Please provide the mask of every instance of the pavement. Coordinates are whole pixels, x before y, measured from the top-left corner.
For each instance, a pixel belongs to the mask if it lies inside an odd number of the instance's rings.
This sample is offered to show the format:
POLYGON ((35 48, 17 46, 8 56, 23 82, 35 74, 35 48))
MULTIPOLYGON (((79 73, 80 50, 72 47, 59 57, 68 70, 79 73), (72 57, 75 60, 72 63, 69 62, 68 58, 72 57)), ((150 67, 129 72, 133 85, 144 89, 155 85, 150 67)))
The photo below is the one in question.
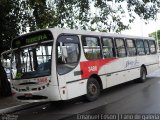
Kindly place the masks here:
POLYGON ((16 100, 14 96, 12 95, 13 96, 5 97, 0 98, 0 114, 11 112, 13 109, 26 105, 30 104, 29 103, 21 102, 16 100))
POLYGON ((16 99, 15 99, 14 95, 12 96, 1 98, 0 99, 0 120, 1 120, 1 115, 10 114, 15 113, 13 112, 18 112, 22 110, 29 109, 33 107, 39 106, 47 103, 43 102, 32 102, 34 103, 28 102, 21 102, 16 99))
POLYGON ((8 96, 10 97, 4 97, 0 98, 0 110, 10 107, 11 107, 23 104, 22 102, 18 102, 13 96, 8 96))
MULTIPOLYGON (((19 110, 27 108, 38 105, 39 104, 41 103, 33 103, 21 102, 15 99, 14 95, 12 95, 12 96, 0 98, 0 114, 5 114, 12 113, 14 111, 18 111, 16 110, 20 111, 19 110)), ((157 70, 153 73, 147 76, 150 77, 154 77, 152 76, 156 77, 160 77, 160 76, 159 72, 160 74, 160 69, 157 70)))

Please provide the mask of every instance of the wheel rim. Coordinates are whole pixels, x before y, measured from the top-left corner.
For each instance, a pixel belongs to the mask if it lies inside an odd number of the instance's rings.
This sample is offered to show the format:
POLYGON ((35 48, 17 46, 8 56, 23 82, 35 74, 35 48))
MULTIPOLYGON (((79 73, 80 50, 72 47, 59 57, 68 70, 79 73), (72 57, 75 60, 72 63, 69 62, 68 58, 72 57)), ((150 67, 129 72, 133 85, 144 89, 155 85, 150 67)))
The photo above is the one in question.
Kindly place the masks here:
POLYGON ((91 83, 88 87, 89 93, 92 97, 93 96, 97 94, 97 86, 95 84, 91 83))
POLYGON ((146 78, 146 73, 143 69, 142 71, 142 79, 145 80, 146 78))

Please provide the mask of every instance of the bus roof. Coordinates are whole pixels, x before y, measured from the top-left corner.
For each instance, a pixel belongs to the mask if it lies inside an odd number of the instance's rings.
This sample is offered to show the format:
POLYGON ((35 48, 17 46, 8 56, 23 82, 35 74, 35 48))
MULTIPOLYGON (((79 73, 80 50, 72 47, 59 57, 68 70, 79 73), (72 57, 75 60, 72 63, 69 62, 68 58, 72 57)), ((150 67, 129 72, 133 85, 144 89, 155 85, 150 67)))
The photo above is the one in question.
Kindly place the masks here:
POLYGON ((3 51, 1 54, 1 55, 11 53, 12 51, 10 48, 9 50, 3 51))
POLYGON ((111 33, 103 32, 94 31, 80 30, 67 29, 61 28, 50 28, 46 29, 43 29, 34 31, 29 33, 23 34, 20 36, 16 38, 15 39, 26 36, 33 34, 37 32, 41 32, 46 31, 48 30, 52 32, 54 36, 54 33, 58 33, 59 34, 63 33, 74 34, 89 35, 102 36, 115 37, 128 38, 141 39, 145 39, 156 40, 152 37, 148 37, 138 36, 127 35, 115 33, 111 33))

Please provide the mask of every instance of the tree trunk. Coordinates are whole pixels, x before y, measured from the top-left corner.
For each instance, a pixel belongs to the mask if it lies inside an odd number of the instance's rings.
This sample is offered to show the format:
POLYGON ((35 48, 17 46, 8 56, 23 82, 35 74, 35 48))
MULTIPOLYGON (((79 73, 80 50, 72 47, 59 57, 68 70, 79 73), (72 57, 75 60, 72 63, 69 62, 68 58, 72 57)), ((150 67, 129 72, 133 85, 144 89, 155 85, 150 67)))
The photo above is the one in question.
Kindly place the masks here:
POLYGON ((7 76, 3 66, 2 65, 1 60, 0 63, 0 95, 1 97, 10 96, 12 95, 11 91, 11 87, 9 82, 7 78, 7 76))

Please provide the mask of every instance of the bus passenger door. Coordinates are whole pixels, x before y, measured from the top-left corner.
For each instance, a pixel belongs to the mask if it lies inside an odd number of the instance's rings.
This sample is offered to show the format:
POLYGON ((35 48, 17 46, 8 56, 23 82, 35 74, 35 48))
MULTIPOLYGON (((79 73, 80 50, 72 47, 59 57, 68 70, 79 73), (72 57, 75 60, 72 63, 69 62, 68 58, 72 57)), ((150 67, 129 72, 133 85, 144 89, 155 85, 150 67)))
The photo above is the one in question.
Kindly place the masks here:
POLYGON ((75 71, 79 71, 79 67, 80 69, 78 62, 79 64, 80 54, 80 47, 79 40, 78 36, 74 35, 61 35, 60 37, 59 35, 56 45, 57 46, 56 48, 57 58, 56 56, 57 62, 57 68, 56 66, 57 72, 57 77, 59 85, 59 89, 61 96, 62 100, 70 99, 71 98, 76 97, 77 94, 78 96, 78 89, 77 91, 75 90, 79 87, 77 82, 74 81, 81 79, 81 75, 75 75, 75 71))

